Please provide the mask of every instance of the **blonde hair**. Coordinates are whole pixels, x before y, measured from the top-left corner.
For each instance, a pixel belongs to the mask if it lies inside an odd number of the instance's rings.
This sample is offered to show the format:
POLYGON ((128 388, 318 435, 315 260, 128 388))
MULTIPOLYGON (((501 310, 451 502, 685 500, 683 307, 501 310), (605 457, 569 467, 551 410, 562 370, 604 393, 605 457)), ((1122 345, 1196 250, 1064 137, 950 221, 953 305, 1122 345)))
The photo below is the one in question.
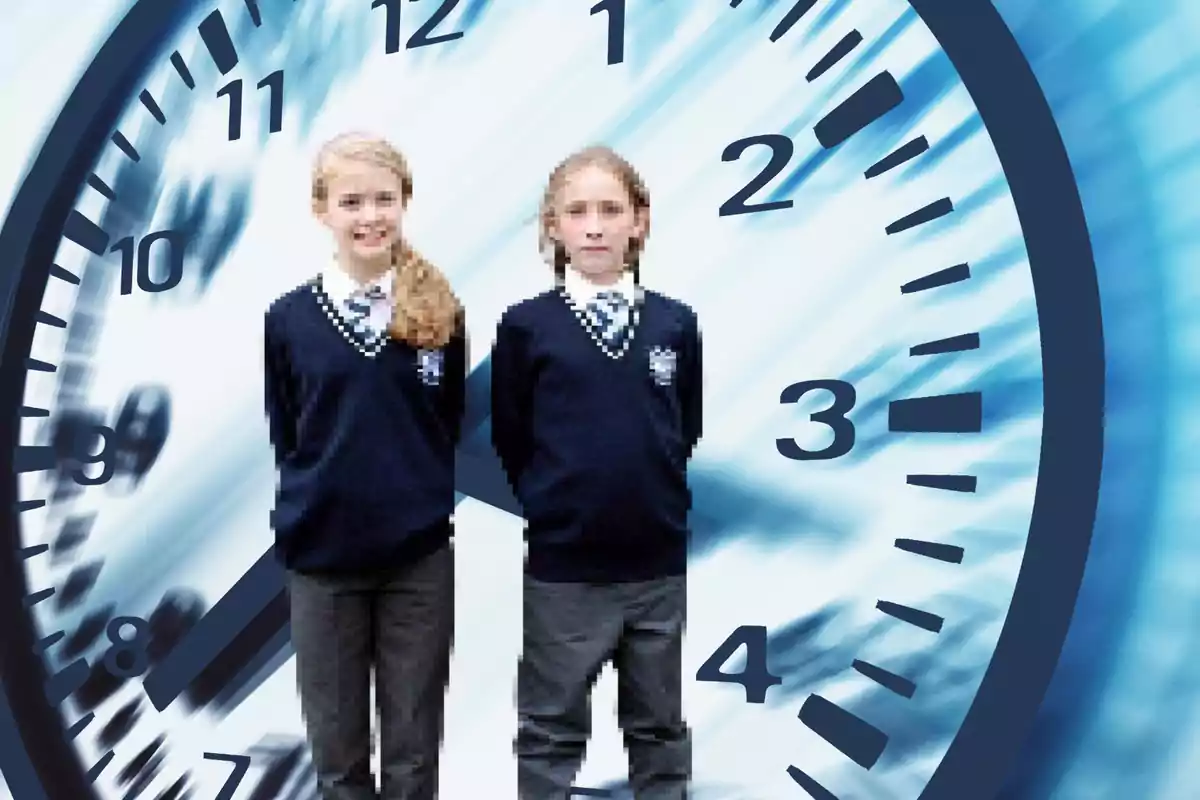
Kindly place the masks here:
POLYGON ((626 257, 626 267, 637 277, 640 264, 640 256, 650 229, 649 209, 650 199, 648 190, 635 168, 611 148, 599 145, 593 145, 572 154, 559 163, 550 174, 539 211, 539 248, 544 258, 554 269, 557 277, 561 277, 567 264, 567 255, 562 244, 552 237, 551 230, 556 226, 555 201, 567 179, 577 171, 589 166, 597 166, 610 172, 627 190, 635 214, 642 218, 643 225, 641 234, 630 241, 626 257))
MULTIPOLYGON (((462 306, 443 273, 402 239, 393 245, 391 257, 395 268, 393 286, 395 301, 395 312, 389 328, 390 334, 395 338, 423 348, 437 348, 445 345, 461 323, 462 306)), ((317 156, 312 177, 312 208, 315 215, 325 213, 329 199, 329 182, 335 173, 337 161, 352 161, 371 164, 392 171, 401 181, 401 205, 406 206, 412 195, 413 187, 412 175, 404 156, 386 140, 359 133, 349 133, 335 138, 324 145, 317 156)))

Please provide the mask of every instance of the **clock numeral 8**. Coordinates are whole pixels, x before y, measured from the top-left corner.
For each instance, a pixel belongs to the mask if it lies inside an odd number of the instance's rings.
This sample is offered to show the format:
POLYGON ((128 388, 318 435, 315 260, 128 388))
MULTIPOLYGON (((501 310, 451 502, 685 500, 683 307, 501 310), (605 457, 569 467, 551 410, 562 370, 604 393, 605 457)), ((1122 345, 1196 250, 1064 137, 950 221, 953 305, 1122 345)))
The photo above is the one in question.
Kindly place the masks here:
MULTIPOLYGON (((284 73, 280 68, 257 83, 256 88, 260 89, 269 88, 269 133, 276 133, 281 130, 282 124, 284 73)), ((241 138, 241 128, 243 97, 243 80, 239 78, 230 82, 218 90, 217 97, 229 96, 228 138, 230 142, 241 138)))
POLYGON ((853 448, 856 437, 854 425, 847 416, 856 403, 856 392, 853 385, 841 380, 825 379, 798 382, 790 385, 781 392, 780 402, 786 404, 794 403, 811 391, 824 390, 833 393, 833 404, 828 408, 811 414, 810 419, 826 426, 832 430, 835 439, 826 447, 815 451, 802 449, 792 438, 777 438, 776 445, 778 452, 787 458, 801 461, 834 459, 844 455, 853 448))
POLYGON ((117 617, 110 621, 106 629, 106 635, 112 644, 103 657, 104 666, 112 676, 126 679, 140 676, 148 669, 150 662, 148 651, 150 640, 150 626, 145 620, 135 617, 117 617), (122 637, 121 633, 125 626, 133 627, 133 635, 129 638, 122 637))
POLYGON ((148 234, 135 244, 135 237, 124 237, 111 246, 109 253, 121 253, 120 295, 128 295, 132 293, 135 280, 138 289, 147 293, 159 293, 167 291, 178 285, 182 277, 186 239, 182 232, 174 230, 164 230, 148 234), (160 241, 166 250, 166 258, 162 260, 166 264, 167 274, 156 281, 151 275, 151 248, 160 241))
POLYGON ((744 687, 747 703, 764 704, 768 688, 782 684, 782 678, 771 673, 767 664, 767 647, 766 628, 762 626, 743 625, 734 630, 707 660, 701 665, 696 674, 696 681, 739 684, 744 687), (721 668, 742 645, 746 648, 745 666, 740 673, 725 673, 721 668))
MULTIPOLYGON (((460 0, 444 0, 441 4, 424 24, 419 27, 406 43, 405 49, 412 49, 455 40, 463 37, 464 31, 459 31, 432 37, 428 36, 451 12, 457 5, 460 0)), ((400 50, 401 18, 401 7, 403 0, 373 0, 371 8, 385 8, 385 54, 394 54, 400 50)))

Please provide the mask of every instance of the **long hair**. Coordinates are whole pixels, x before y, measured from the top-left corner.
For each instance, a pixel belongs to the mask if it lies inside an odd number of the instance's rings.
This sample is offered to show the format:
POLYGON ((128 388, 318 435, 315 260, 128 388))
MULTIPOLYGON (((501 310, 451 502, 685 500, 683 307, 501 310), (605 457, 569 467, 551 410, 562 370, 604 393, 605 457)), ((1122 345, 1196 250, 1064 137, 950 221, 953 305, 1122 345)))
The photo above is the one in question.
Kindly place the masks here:
POLYGON ((552 237, 551 230, 557 226, 556 211, 556 199, 566 180, 577 171, 589 166, 598 166, 612 173, 627 191, 635 214, 643 219, 641 236, 631 239, 625 257, 625 267, 633 273, 635 280, 639 279, 640 259, 650 227, 650 199, 648 190, 635 168, 611 148, 595 144, 572 154, 558 164, 550 174, 539 211, 539 249, 545 259, 554 269, 556 280, 561 281, 569 260, 564 246, 552 237))
MULTIPOLYGON (((391 256, 394 273, 393 290, 395 301, 395 310, 388 332, 395 338, 421 348, 437 348, 446 344, 460 323, 462 307, 444 274, 402 239, 392 245, 391 256)), ((312 207, 315 214, 325 213, 329 199, 329 183, 340 162, 353 161, 375 165, 393 172, 401 182, 401 204, 406 207, 413 194, 412 175, 404 156, 385 139, 351 132, 338 137, 323 146, 316 159, 312 177, 312 207)))

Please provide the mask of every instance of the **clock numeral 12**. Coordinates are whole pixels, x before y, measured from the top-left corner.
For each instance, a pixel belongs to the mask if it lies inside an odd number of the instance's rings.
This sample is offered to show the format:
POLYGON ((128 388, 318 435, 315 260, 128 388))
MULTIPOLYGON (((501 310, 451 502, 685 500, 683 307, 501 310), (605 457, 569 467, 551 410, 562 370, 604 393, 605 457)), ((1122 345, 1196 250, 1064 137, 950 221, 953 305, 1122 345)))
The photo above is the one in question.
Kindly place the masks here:
MULTIPOLYGON (((405 49, 412 49, 455 40, 464 36, 463 30, 431 37, 429 34, 450 14, 457 5, 460 0, 444 0, 441 4, 424 24, 419 27, 406 43, 405 49)), ((394 54, 400 50, 401 20, 401 7, 403 0, 373 0, 371 8, 385 8, 385 54, 394 54)))
MULTIPOLYGON (((257 83, 256 88, 260 89, 269 88, 269 133, 276 133, 281 130, 282 122, 284 78, 283 69, 279 69, 272 73, 257 83)), ((239 78, 228 83, 217 91, 217 97, 228 96, 230 105, 228 125, 228 141, 235 141, 241 138, 241 128, 243 97, 243 80, 239 78)))
POLYGON ((608 12, 607 49, 607 65, 613 65, 624 62, 624 44, 626 17, 626 0, 601 0, 590 9, 590 15, 594 16, 602 12, 608 12))
POLYGON ((782 684, 782 678, 770 672, 767 663, 767 635, 765 626, 743 625, 734 630, 700 667, 696 674, 696 681, 740 684, 744 688, 747 703, 764 704, 768 688, 782 684), (745 665, 741 672, 735 673, 724 672, 720 669, 743 644, 746 649, 745 665))

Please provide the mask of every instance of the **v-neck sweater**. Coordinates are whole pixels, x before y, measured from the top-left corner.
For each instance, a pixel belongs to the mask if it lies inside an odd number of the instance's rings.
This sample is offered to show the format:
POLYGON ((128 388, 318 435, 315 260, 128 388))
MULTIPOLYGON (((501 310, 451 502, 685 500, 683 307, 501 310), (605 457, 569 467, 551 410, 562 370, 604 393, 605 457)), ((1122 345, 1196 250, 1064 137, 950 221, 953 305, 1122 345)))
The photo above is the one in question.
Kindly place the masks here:
POLYGON ((444 545, 451 534, 450 520, 455 506, 454 465, 465 394, 465 336, 462 322, 445 348, 424 351, 390 337, 375 351, 365 351, 350 340, 344 320, 337 317, 336 308, 314 279, 278 298, 265 313, 265 405, 278 473, 277 493, 272 518, 276 555, 285 567, 303 572, 341 572, 391 568, 413 562, 444 545))
POLYGON ((686 569, 688 518, 691 499, 686 477, 688 459, 701 434, 701 349, 697 316, 686 304, 649 290, 640 290, 633 310, 631 338, 618 358, 604 351, 560 287, 512 306, 499 321, 492 357, 492 436, 494 446, 526 517, 527 571, 534 578, 547 581, 628 582, 684 573, 686 569))

